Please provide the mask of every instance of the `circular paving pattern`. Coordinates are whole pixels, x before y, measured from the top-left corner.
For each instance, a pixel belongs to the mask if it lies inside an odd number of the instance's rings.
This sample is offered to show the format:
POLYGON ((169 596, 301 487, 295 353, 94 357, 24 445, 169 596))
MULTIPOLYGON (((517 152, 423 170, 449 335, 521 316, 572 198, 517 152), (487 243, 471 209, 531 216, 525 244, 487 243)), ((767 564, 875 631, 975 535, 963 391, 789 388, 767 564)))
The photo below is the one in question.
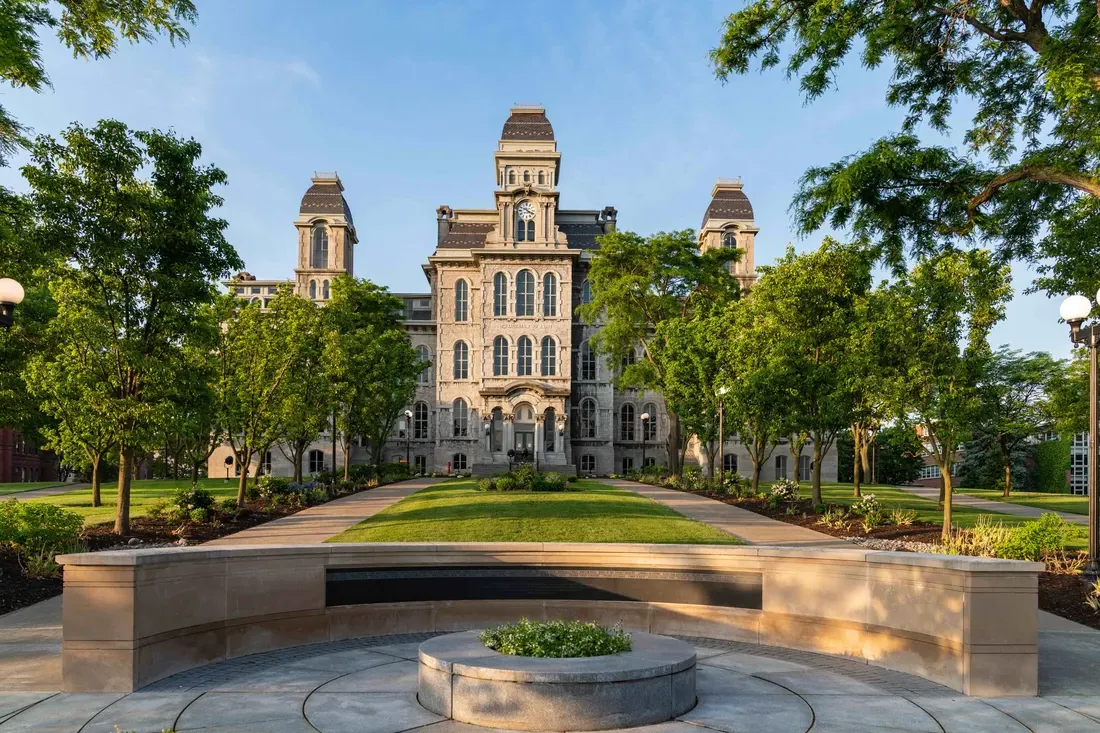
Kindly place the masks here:
MULTIPOLYGON (((131 694, 66 694, 0 693, 0 732, 115 733, 116 724, 123 731, 158 733, 170 727, 181 733, 384 733, 491 733, 487 730, 441 718, 417 704, 417 647, 434 633, 367 638, 305 646, 244 657, 180 673, 131 694)), ((938 733, 1100 732, 1100 702, 1093 696, 1071 697, 976 699, 913 676, 876 668, 851 660, 772 647, 708 639, 682 638, 697 650, 697 706, 674 721, 632 729, 630 733, 819 733, 872 731, 938 733)))

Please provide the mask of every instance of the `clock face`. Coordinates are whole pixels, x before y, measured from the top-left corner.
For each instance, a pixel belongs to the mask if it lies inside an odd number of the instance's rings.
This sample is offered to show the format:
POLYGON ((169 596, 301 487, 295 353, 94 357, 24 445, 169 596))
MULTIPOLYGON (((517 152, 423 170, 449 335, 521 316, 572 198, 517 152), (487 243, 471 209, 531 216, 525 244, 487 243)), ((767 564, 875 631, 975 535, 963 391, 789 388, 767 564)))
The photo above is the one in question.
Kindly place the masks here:
POLYGON ((534 205, 529 201, 522 201, 517 208, 517 214, 520 219, 524 221, 530 221, 535 218, 536 210, 534 205))

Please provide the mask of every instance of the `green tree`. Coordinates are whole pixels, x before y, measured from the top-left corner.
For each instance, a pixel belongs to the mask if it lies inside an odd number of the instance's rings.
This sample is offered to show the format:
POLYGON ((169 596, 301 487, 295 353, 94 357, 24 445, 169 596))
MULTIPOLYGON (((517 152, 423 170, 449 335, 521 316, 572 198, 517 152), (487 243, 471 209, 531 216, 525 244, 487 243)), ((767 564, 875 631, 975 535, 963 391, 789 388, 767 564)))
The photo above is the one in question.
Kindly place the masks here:
POLYGON ((862 248, 826 239, 818 250, 797 255, 791 247, 775 265, 760 268, 762 275, 748 296, 774 341, 772 367, 784 378, 785 387, 786 423, 795 425, 808 433, 813 442, 812 501, 821 504, 821 466, 838 433, 853 422, 855 400, 851 388, 856 379, 845 379, 852 370, 849 362, 858 307, 870 287, 871 260, 862 248))
POLYGON ((977 436, 985 439, 996 449, 1002 469, 1002 487, 1004 496, 1009 498, 1012 487, 1014 459, 1026 442, 1052 422, 1047 406, 1047 386, 1058 365, 1049 354, 1038 352, 1025 354, 1002 347, 987 360, 979 388, 981 412, 974 428, 977 436))
POLYGON ((991 353, 987 341, 989 331, 1004 316, 1004 307, 1011 295, 1008 266, 998 265, 986 249, 943 253, 917 265, 909 275, 892 286, 891 331, 896 337, 894 348, 905 366, 904 378, 898 382, 893 404, 909 424, 919 427, 925 451, 939 467, 942 479, 943 531, 945 538, 951 530, 952 487, 951 470, 957 449, 969 438, 982 409, 980 382, 991 353))
POLYGON ((169 395, 183 365, 182 346, 195 328, 199 308, 215 299, 215 281, 242 264, 223 236, 226 222, 210 214, 222 202, 212 188, 225 182, 225 174, 215 167, 197 165, 202 150, 198 142, 155 131, 131 131, 120 122, 107 120, 93 128, 71 125, 59 141, 41 135, 32 148, 32 162, 22 169, 31 189, 36 224, 28 244, 32 247, 58 247, 70 264, 55 271, 50 282, 59 312, 51 327, 56 343, 80 340, 95 353, 88 361, 109 407, 102 412, 110 417, 119 440, 119 493, 115 532, 128 532, 130 484, 135 453, 147 448, 156 425, 170 404, 169 395))
POLYGON ((1075 349, 1070 360, 1057 363, 1052 372, 1048 387, 1048 407, 1058 432, 1068 436, 1088 431, 1089 403, 1089 353, 1087 348, 1075 349))
POLYGON ((1100 9, 1090 0, 1069 2, 1002 0, 936 3, 919 0, 879 3, 868 0, 755 0, 726 19, 720 43, 710 54, 719 79, 747 72, 756 59, 764 69, 784 63, 788 76, 797 76, 807 100, 817 99, 833 85, 837 69, 856 52, 865 68, 888 67, 892 73, 885 101, 906 111, 902 132, 875 141, 868 150, 806 173, 793 205, 799 230, 848 225, 899 270, 904 268, 906 248, 922 256, 954 247, 960 235, 996 244, 998 259, 1020 258, 1037 264, 1039 286, 1051 292, 1093 292, 1100 283, 1100 91, 1100 9), (920 132, 946 133, 959 104, 974 111, 959 148, 923 144, 920 132))
POLYGON ((923 465, 923 446, 915 430, 909 425, 888 425, 877 432, 872 453, 874 479, 879 483, 891 485, 903 485, 918 479, 923 465))
POLYGON ((237 500, 243 506, 252 459, 280 438, 279 416, 293 379, 300 375, 305 353, 310 347, 309 340, 317 315, 317 308, 312 302, 293 293, 287 284, 279 288, 268 309, 264 310, 257 304, 246 304, 231 293, 221 297, 218 315, 222 326, 219 330, 216 350, 217 378, 214 384, 217 407, 217 423, 223 428, 240 470, 237 500))
POLYGON ((329 416, 328 407, 332 403, 331 388, 325 370, 323 341, 326 336, 324 314, 320 309, 316 309, 316 318, 305 326, 308 331, 301 358, 297 363, 295 373, 288 383, 279 411, 279 449, 293 465, 293 481, 300 483, 303 477, 302 463, 306 450, 326 429, 329 416))
MULTIPOLYGON (((588 275, 593 300, 578 309, 579 316, 590 325, 601 327, 592 338, 593 346, 615 363, 623 363, 624 357, 640 352, 641 358, 625 367, 617 379, 620 386, 643 388, 666 393, 668 386, 668 367, 665 360, 671 351, 665 342, 670 330, 660 325, 674 318, 690 318, 698 308, 709 309, 735 299, 739 292, 737 282, 729 273, 728 263, 738 258, 738 250, 722 248, 700 252, 694 230, 687 229, 643 237, 631 232, 613 232, 599 237, 600 248, 594 252, 588 275)), ((667 447, 670 471, 681 472, 681 450, 685 442, 680 417, 671 411, 667 447)))

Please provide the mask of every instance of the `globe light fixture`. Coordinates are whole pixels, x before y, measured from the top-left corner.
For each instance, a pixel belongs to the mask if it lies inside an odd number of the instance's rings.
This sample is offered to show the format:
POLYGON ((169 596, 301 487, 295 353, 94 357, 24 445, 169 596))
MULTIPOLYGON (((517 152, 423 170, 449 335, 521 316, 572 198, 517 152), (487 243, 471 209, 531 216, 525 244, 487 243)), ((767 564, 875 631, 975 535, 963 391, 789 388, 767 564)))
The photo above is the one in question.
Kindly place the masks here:
POLYGON ((648 412, 643 412, 640 416, 642 424, 642 471, 644 472, 646 465, 646 449, 648 433, 648 425, 651 417, 648 412))
MULTIPOLYGON (((1100 404, 1097 399, 1100 394, 1100 379, 1098 375, 1098 353, 1100 349, 1100 324, 1083 325, 1092 311, 1092 304, 1086 296, 1072 295, 1064 300, 1059 309, 1060 316, 1070 327, 1071 342, 1076 346, 1080 345, 1088 348, 1089 372, 1089 434, 1087 462, 1088 496, 1088 551, 1086 576, 1093 580, 1100 576, 1100 485, 1100 456, 1097 449, 1100 444, 1100 404)), ((1100 291, 1096 295, 1100 300, 1100 291)))
POLYGON ((10 329, 13 323, 14 309, 23 301, 25 294, 23 287, 18 281, 10 278, 0 278, 0 328, 10 329))
POLYGON ((406 465, 411 475, 411 439, 412 425, 411 421, 413 416, 412 410, 405 409, 404 413, 406 420, 406 427, 405 431, 406 443, 406 465))

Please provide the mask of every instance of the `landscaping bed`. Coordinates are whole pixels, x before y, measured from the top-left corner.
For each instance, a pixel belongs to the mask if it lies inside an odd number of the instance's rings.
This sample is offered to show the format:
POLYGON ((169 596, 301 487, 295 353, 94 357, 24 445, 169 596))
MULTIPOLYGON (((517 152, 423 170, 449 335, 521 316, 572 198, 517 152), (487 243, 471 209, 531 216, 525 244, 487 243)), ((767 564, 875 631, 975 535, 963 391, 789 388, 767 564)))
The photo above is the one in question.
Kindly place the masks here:
POLYGON ((8 613, 58 595, 62 590, 62 579, 58 577, 32 578, 25 575, 17 554, 13 550, 0 548, 0 615, 8 613))

